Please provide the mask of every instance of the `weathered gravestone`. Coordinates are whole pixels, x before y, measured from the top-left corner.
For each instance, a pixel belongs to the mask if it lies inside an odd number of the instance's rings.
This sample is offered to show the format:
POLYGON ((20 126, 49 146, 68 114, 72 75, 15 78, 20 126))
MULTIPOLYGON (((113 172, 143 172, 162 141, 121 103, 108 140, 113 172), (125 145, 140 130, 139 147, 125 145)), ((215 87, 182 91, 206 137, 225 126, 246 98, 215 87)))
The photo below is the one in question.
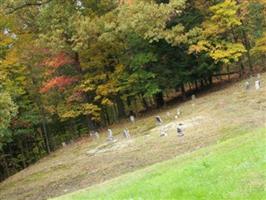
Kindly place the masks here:
POLYGON ((250 89, 250 83, 251 82, 247 81, 245 83, 245 89, 248 90, 250 89))
POLYGON ((261 80, 257 80, 256 82, 255 80, 255 89, 258 90, 259 90, 261 86, 260 81, 261 80))
POLYGON ((130 139, 130 136, 129 131, 126 127, 123 132, 124 137, 128 139, 129 137, 130 139))
POLYGON ((108 131, 107 141, 113 141, 114 140, 113 133, 111 129, 106 130, 108 131))
POLYGON ((90 133, 90 137, 92 137, 96 139, 99 139, 100 137, 98 132, 96 131, 91 131, 90 133))
POLYGON ((196 95, 194 93, 191 97, 192 102, 193 101, 196 100, 196 95))
POLYGON ((135 123, 135 117, 132 115, 131 114, 129 118, 132 123, 135 123))
POLYGON ((160 116, 159 115, 155 117, 156 121, 156 124, 160 126, 160 124, 161 126, 163 122, 160 116))
POLYGON ((167 135, 167 134, 164 126, 161 126, 160 131, 160 137, 168 136, 167 135))
POLYGON ((177 136, 179 137, 183 137, 184 135, 184 128, 182 123, 179 123, 177 127, 177 136))

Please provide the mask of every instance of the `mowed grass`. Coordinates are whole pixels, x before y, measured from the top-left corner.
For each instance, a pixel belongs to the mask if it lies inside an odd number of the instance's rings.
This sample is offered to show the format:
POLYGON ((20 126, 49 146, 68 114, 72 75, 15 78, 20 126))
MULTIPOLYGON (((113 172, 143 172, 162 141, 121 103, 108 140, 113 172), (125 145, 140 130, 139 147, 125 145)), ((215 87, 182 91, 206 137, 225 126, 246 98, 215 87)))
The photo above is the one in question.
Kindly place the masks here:
POLYGON ((172 160, 153 165, 144 169, 128 174, 96 186, 54 199, 55 200, 77 200, 100 199, 113 199, 117 200, 122 199, 176 199, 195 200, 203 199, 220 200, 224 199, 255 200, 261 200, 266 199, 266 129, 262 128, 254 131, 203 149, 190 153, 179 156, 172 160))

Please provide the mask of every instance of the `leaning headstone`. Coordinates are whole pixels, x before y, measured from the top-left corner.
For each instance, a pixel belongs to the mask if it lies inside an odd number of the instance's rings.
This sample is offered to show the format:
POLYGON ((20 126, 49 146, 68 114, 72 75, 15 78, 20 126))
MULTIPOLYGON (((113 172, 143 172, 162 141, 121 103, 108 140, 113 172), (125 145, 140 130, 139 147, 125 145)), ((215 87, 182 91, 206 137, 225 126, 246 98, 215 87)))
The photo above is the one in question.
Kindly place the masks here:
POLYGON ((132 115, 131 114, 129 118, 132 123, 135 123, 135 117, 132 115))
POLYGON ((111 129, 106 130, 108 131, 107 141, 113 141, 114 140, 113 133, 111 129))
POLYGON ((258 90, 260 89, 261 85, 260 84, 260 80, 256 80, 258 81, 255 81, 255 89, 258 90))
POLYGON ((181 123, 179 123, 177 127, 177 136, 179 137, 183 137, 184 135, 184 131, 183 124, 181 123))
POLYGON ((162 125, 163 122, 160 116, 159 115, 155 117, 156 121, 157 126, 158 125, 162 125))
POLYGON ((251 82, 247 81, 245 83, 245 89, 248 90, 250 89, 250 83, 251 82))
POLYGON ((128 128, 124 129, 123 133, 124 137, 128 139, 129 138, 130 138, 129 130, 127 129, 128 128))

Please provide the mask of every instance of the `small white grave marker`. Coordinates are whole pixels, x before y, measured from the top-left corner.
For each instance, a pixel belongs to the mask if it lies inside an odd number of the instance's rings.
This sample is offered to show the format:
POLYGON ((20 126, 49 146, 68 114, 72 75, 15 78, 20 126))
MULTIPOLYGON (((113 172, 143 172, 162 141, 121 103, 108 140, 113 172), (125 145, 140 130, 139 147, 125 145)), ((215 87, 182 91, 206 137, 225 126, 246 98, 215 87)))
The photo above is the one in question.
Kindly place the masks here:
POLYGON ((245 89, 248 90, 250 89, 250 83, 251 82, 247 81, 245 83, 245 89))
POLYGON ((130 115, 130 121, 133 123, 135 123, 135 117, 132 115, 130 115))
POLYGON ((107 140, 109 141, 113 141, 114 140, 113 135, 113 133, 111 129, 106 130, 108 131, 108 135, 107 140))
POLYGON ((130 136, 129 131, 126 127, 123 132, 124 137, 126 138, 130 138, 130 136))
POLYGON ((260 84, 260 80, 256 80, 258 81, 255 81, 255 89, 258 90, 260 89, 261 85, 260 84))

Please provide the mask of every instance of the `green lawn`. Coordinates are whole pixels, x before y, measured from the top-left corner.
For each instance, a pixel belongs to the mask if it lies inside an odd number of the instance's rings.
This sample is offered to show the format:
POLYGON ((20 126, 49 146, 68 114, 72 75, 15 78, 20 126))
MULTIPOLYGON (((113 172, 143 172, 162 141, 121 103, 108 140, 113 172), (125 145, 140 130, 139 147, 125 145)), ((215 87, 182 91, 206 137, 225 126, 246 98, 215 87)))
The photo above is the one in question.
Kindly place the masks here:
POLYGON ((71 199, 75 200, 100 199, 160 199, 183 199, 188 200, 197 199, 210 199, 214 200, 229 199, 236 199, 243 200, 250 199, 259 200, 266 199, 266 129, 260 129, 210 147, 188 154, 183 155, 171 160, 128 174, 99 185, 64 196, 55 199, 58 200, 67 200, 71 199))

